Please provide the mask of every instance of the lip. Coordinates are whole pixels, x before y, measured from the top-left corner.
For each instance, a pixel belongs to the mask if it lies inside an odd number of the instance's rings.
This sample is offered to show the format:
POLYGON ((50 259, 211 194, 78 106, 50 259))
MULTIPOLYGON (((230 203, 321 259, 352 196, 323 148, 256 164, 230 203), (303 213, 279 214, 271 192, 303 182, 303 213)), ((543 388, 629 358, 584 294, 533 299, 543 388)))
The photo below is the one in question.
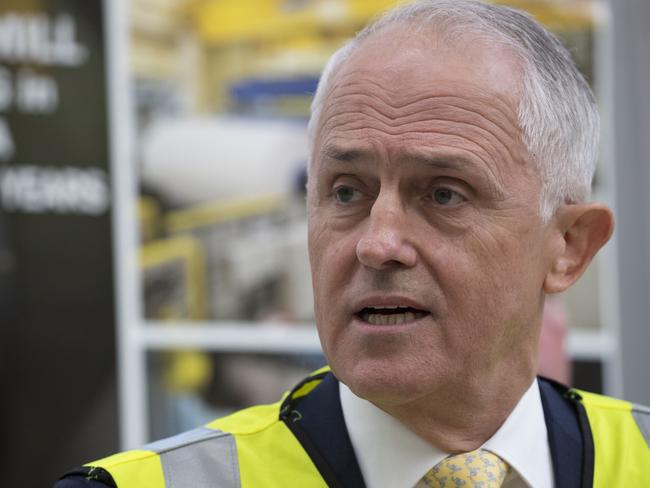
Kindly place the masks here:
POLYGON ((425 326, 431 322, 431 314, 398 324, 373 324, 365 321, 355 314, 353 315, 350 323, 355 329, 368 334, 390 334, 403 333, 414 328, 425 326))
POLYGON ((365 308, 376 307, 376 308, 387 307, 397 307, 412 308, 426 312, 431 313, 427 306, 411 298, 398 295, 371 295, 354 302, 352 309, 352 314, 355 315, 365 308))

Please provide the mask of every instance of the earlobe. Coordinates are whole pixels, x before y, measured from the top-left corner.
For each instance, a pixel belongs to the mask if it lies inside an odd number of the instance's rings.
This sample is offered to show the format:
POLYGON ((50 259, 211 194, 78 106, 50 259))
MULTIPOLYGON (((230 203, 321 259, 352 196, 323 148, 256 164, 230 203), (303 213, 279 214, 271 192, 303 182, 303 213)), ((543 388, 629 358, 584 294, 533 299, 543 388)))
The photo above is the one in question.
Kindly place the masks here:
POLYGON ((613 214, 609 208, 601 204, 591 203, 568 205, 559 210, 555 220, 556 229, 561 235, 562 245, 554 257, 544 282, 544 291, 550 294, 564 291, 578 280, 600 248, 609 240, 613 230, 613 214))

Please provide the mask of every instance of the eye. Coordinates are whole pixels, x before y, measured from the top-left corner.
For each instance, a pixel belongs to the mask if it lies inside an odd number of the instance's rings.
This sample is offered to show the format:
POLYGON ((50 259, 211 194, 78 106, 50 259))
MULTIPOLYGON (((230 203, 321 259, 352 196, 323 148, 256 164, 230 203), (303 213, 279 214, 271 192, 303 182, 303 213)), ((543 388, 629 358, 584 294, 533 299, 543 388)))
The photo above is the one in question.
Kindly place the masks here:
POLYGON ((465 201, 465 198, 459 193, 451 189, 443 187, 439 187, 434 189, 432 195, 434 200, 437 204, 447 206, 452 205, 456 205, 465 201))
POLYGON ((334 195, 336 200, 340 203, 349 203, 356 200, 360 198, 361 194, 358 190, 350 186, 342 185, 334 188, 334 195))

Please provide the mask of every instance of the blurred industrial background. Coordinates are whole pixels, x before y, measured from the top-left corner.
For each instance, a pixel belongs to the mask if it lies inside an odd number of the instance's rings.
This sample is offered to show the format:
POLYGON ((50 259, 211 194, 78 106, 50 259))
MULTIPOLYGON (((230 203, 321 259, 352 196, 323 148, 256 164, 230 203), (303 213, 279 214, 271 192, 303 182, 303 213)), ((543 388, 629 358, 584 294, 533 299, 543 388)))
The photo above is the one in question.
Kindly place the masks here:
MULTIPOLYGON (((327 56, 375 16, 396 3, 391 0, 1 0, 0 11, 0 486, 25 486, 26 472, 34 486, 48 486, 65 470, 111 452, 185 430, 242 406, 274 400, 306 373, 324 364, 313 322, 304 201, 307 154, 306 128, 310 101, 327 56)), ((499 2, 525 9, 561 37, 594 89, 602 109, 603 141, 593 196, 615 207, 618 233, 574 289, 548 302, 543 335, 541 372, 580 387, 650 404, 650 218, 650 96, 650 3, 640 0, 506 0, 499 2)))

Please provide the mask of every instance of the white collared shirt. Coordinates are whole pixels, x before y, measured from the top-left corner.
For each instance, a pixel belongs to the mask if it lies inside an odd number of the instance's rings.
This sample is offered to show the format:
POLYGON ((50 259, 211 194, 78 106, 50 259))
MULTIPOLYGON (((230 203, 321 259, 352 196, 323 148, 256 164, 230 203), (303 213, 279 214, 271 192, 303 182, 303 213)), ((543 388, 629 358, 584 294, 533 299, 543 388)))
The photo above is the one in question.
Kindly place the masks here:
MULTIPOLYGON (((367 488, 412 488, 425 473, 448 455, 419 437, 394 418, 371 403, 356 396, 341 382, 339 388, 343 413, 348 432, 367 488)), ((554 488, 553 474, 544 416, 538 384, 535 379, 499 430, 481 447, 497 454, 513 468, 504 483, 503 488, 554 488)))

